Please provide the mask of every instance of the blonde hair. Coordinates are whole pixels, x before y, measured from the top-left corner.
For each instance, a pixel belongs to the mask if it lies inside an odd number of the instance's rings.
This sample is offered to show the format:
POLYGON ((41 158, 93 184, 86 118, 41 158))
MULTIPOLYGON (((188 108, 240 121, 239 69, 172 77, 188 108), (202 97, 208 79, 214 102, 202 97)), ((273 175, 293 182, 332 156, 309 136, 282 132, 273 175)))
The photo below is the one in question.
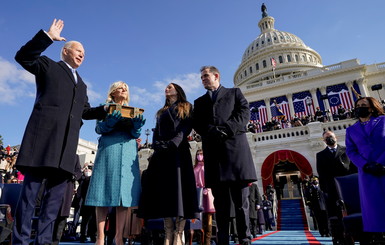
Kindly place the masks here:
POLYGON ((117 81, 112 84, 111 85, 108 92, 107 96, 106 103, 111 103, 115 102, 113 97, 112 94, 113 93, 119 88, 123 86, 124 87, 127 89, 127 97, 124 101, 124 105, 126 105, 128 106, 130 101, 129 88, 127 84, 125 82, 121 81, 117 81))

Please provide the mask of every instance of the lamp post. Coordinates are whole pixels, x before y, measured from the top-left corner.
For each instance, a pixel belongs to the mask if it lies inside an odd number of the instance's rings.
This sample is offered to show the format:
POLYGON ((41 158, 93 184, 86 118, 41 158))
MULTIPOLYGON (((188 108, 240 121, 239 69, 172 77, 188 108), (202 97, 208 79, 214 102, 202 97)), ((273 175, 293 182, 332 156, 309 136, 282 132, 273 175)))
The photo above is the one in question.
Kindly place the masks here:
POLYGON ((148 136, 149 136, 151 131, 149 130, 151 129, 147 129, 145 130, 146 138, 146 144, 145 142, 146 148, 148 148, 148 136))

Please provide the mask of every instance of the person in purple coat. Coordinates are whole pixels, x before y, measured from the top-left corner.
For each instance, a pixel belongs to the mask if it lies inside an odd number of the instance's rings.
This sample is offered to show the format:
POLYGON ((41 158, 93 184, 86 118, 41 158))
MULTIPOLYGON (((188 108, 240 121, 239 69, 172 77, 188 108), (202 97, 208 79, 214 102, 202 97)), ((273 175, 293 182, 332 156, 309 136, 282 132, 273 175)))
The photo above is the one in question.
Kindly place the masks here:
POLYGON ((385 115, 383 107, 375 98, 369 97, 361 97, 355 103, 355 113, 358 120, 355 124, 346 129, 346 152, 348 156, 357 167, 359 176, 359 188, 363 222, 363 228, 365 232, 373 232, 378 233, 385 232, 385 152, 384 148, 385 144, 385 115))

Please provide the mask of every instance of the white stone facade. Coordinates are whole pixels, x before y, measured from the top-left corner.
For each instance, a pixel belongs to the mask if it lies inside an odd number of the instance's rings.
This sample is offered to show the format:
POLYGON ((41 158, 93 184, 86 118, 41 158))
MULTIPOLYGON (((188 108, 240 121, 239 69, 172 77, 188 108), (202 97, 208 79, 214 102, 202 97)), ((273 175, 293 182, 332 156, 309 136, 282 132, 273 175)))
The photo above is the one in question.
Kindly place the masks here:
MULTIPOLYGON (((385 80, 385 63, 367 65, 361 64, 357 58, 331 65, 323 66, 321 57, 316 51, 305 45, 301 39, 290 33, 274 29, 275 18, 268 16, 261 19, 258 25, 261 31, 260 35, 247 47, 242 57, 241 63, 234 75, 234 86, 241 89, 249 103, 260 101, 265 102, 268 120, 272 119, 271 102, 272 98, 286 96, 291 117, 296 113, 293 100, 293 94, 308 91, 311 96, 313 108, 324 106, 325 111, 331 109, 329 99, 319 100, 316 95, 331 95, 329 87, 343 84, 348 88, 350 98, 353 104, 357 94, 352 89, 353 85, 358 89, 361 96, 372 96, 381 101, 385 99, 385 92, 383 88, 372 92, 372 85, 383 85, 385 80), (275 68, 272 61, 272 57, 275 61, 275 68)), ((257 133, 247 133, 258 177, 262 180, 261 171, 264 162, 269 155, 280 150, 288 150, 297 152, 307 159, 313 170, 313 174, 317 175, 316 170, 316 153, 324 149, 325 145, 322 140, 322 132, 327 129, 335 131, 339 144, 344 145, 346 128, 356 121, 351 119, 336 121, 329 115, 330 121, 325 123, 315 122, 304 126, 257 133)))

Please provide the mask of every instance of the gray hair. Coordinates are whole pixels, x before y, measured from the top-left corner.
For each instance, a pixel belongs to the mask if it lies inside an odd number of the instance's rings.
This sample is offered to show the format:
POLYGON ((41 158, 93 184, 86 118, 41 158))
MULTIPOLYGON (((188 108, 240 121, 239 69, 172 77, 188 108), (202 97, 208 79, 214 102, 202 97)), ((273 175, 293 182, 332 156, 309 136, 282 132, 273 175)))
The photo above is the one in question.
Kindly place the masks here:
POLYGON ((63 59, 64 61, 63 56, 64 49, 69 49, 71 48, 73 44, 78 43, 82 45, 83 46, 80 42, 72 40, 73 41, 69 41, 65 43, 61 50, 61 54, 60 55, 62 61, 63 59))

